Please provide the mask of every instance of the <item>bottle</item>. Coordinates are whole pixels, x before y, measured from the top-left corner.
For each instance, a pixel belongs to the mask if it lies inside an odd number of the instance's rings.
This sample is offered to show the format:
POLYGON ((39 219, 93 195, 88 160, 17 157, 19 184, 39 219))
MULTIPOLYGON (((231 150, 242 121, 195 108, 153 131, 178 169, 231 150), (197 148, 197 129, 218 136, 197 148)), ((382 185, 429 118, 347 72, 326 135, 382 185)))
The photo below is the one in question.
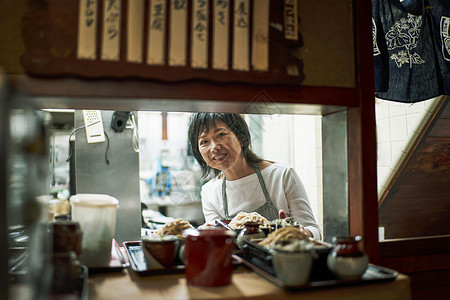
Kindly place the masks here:
POLYGON ((333 239, 334 247, 327 257, 327 265, 331 272, 336 275, 339 279, 350 280, 358 280, 364 273, 368 266, 368 256, 359 248, 358 244, 361 240, 360 236, 353 237, 349 236, 350 237, 334 237, 333 239))
POLYGON ((240 232, 237 237, 236 242, 238 247, 242 249, 242 248, 244 244, 244 240, 262 239, 266 237, 265 233, 261 230, 260 226, 260 222, 248 222, 244 223, 244 227, 245 226, 240 232))

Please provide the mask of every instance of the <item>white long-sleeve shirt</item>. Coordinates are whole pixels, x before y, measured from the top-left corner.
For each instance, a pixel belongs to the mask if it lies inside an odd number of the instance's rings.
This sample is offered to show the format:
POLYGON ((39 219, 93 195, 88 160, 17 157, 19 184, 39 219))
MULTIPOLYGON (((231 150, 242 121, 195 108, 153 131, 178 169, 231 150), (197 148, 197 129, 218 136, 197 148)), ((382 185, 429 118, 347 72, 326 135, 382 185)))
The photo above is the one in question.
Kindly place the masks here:
MULTIPOLYGON (((289 216, 309 230, 315 239, 321 239, 321 232, 320 228, 315 220, 306 192, 301 180, 293 168, 285 163, 279 162, 275 162, 261 171, 270 199, 274 205, 278 210, 282 209, 289 216)), ((226 182, 226 191, 228 204, 229 216, 232 217, 236 215, 241 211, 250 212, 254 211, 265 203, 265 198, 256 173, 244 177, 236 180, 226 182)), ((215 177, 204 185, 201 192, 203 211, 205 217, 206 223, 211 223, 215 220, 225 218, 225 214, 223 206, 222 189, 222 179, 215 177)))

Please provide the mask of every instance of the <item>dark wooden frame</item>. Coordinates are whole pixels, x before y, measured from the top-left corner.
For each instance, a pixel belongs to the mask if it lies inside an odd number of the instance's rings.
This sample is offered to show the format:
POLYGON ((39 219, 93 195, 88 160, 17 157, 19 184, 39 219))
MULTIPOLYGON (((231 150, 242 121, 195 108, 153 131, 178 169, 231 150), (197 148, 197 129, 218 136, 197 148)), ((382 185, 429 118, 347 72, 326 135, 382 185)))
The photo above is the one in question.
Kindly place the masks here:
POLYGON ((170 111, 174 109, 181 111, 211 111, 218 110, 242 112, 249 104, 275 106, 282 112, 325 115, 340 111, 347 110, 348 183, 349 219, 349 235, 363 235, 365 239, 365 248, 372 262, 376 263, 378 259, 378 224, 376 170, 375 105, 374 101, 372 44, 371 29, 371 1, 354 1, 354 7, 356 75, 357 88, 349 88, 305 86, 297 87, 265 86, 246 84, 227 83, 222 84, 200 81, 177 83, 150 82, 141 80, 96 80, 69 78, 35 78, 24 75, 11 76, 16 85, 22 85, 41 107, 64 108, 89 108, 123 110, 155 110, 170 111), (261 93, 266 96, 261 98, 261 93))

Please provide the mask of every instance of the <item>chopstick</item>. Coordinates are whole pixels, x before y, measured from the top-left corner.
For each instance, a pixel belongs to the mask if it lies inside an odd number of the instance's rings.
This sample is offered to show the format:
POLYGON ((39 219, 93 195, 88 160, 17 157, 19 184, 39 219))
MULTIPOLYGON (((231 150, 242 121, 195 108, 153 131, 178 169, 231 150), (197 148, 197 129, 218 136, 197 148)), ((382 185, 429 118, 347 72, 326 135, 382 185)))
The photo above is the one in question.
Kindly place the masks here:
POLYGON ((229 225, 222 221, 223 220, 217 219, 219 220, 215 220, 217 224, 219 224, 229 230, 233 230, 229 225))

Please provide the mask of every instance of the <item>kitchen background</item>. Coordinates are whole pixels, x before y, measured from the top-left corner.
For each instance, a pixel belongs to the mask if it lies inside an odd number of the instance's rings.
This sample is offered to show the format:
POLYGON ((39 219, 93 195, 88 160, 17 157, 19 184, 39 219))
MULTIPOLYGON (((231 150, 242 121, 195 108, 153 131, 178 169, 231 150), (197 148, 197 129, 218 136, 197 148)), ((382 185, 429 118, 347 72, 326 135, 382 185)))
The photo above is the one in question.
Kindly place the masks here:
MULTIPOLYGON (((194 207, 199 201, 200 186, 205 182, 199 176, 199 169, 193 157, 189 155, 187 136, 187 129, 190 113, 167 113, 167 140, 162 140, 162 115, 158 112, 139 112, 138 116, 139 124, 139 133, 142 149, 140 156, 141 197, 146 204, 166 202, 170 204, 168 208, 168 215, 173 215, 186 213, 187 209, 186 205, 190 203, 194 207), (153 182, 149 183, 163 164, 173 172, 171 181, 174 191, 168 197, 155 197, 153 182), (175 208, 184 205, 183 210, 175 208), (187 172, 192 172, 191 177, 187 172)), ((291 164, 299 174, 307 190, 315 216, 322 225, 321 164, 321 121, 319 116, 289 115, 246 115, 252 137, 253 150, 262 157, 269 160, 280 160, 291 164)))
MULTIPOLYGON (((187 129, 190 113, 172 112, 165 114, 158 112, 142 111, 136 113, 137 124, 128 123, 125 132, 129 131, 128 136, 120 135, 116 137, 130 149, 139 147, 139 152, 134 155, 132 150, 127 150, 132 157, 138 158, 139 182, 137 194, 144 209, 143 220, 149 226, 165 221, 164 217, 184 218, 199 226, 204 220, 201 212, 200 189, 205 180, 201 178, 198 166, 190 152, 187 139, 187 129), (163 137, 164 125, 166 132, 163 137)), ((265 159, 285 161, 294 167, 304 183, 315 215, 323 231, 322 159, 321 116, 297 115, 255 115, 245 115, 251 131, 253 150, 265 159)), ((439 98, 434 98, 429 100, 412 104, 398 103, 377 99, 376 107, 378 161, 378 191, 380 197, 384 192, 395 172, 408 152, 410 146, 422 131, 423 126, 434 111, 439 98)), ((67 141, 84 138, 74 133, 70 123, 74 124, 74 115, 81 112, 69 111, 53 114, 53 123, 61 124, 51 130, 50 144, 51 148, 50 163, 52 168, 50 190, 56 198, 66 198, 71 194, 70 171, 70 163, 67 159, 75 149, 67 141)), ((109 127, 112 111, 101 111, 105 129, 109 127)), ((117 144, 115 136, 111 134, 111 144, 117 144)), ((133 200, 135 204, 126 204, 121 206, 137 206, 139 201, 133 200)), ((383 228, 380 228, 380 239, 384 239, 383 228)), ((82 147, 78 152, 85 150, 91 153, 92 147, 86 149, 82 147)))

